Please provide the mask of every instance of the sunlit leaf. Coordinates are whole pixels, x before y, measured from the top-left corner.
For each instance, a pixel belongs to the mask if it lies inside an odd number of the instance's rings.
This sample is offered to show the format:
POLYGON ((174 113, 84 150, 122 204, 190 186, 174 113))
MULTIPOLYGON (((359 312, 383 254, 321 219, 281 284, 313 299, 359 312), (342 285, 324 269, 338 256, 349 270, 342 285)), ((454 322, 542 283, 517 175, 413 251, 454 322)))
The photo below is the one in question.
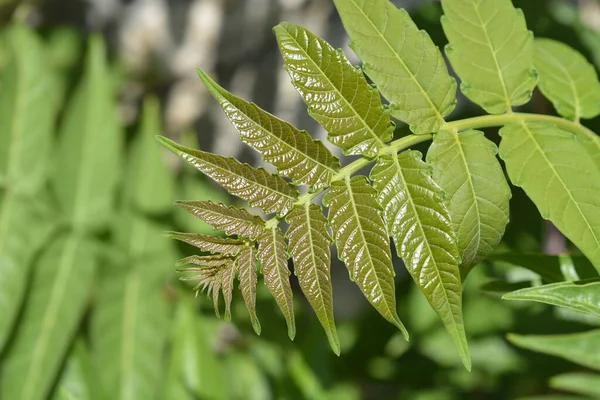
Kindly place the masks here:
POLYGON ((393 266, 391 260, 391 255, 389 237, 381 216, 381 207, 377 201, 375 188, 371 187, 365 176, 358 176, 334 182, 323 201, 329 208, 329 219, 337 246, 339 258, 345 263, 350 275, 350 279, 357 284, 367 299, 383 317, 401 330, 405 338, 408 339, 408 333, 397 315, 393 266))
POLYGON ((510 0, 481 1, 477 0, 442 0, 444 15, 441 20, 443 28, 449 42, 446 52, 454 70, 461 79, 461 90, 466 97, 492 114, 501 114, 511 110, 511 106, 519 106, 529 101, 537 81, 534 64, 533 34, 528 31, 522 11, 514 8, 510 0))
POLYGON ((155 136, 162 133, 159 104, 157 98, 149 97, 144 102, 140 127, 132 144, 126 172, 124 189, 125 193, 124 197, 131 205, 144 212, 152 214, 165 212, 171 209, 174 195, 174 178, 165 161, 160 147, 156 143, 155 136))
POLYGON ((405 9, 398 9, 390 0, 334 0, 344 26, 350 38, 350 45, 363 62, 363 69, 376 85, 379 90, 391 103, 391 114, 395 117, 411 126, 411 130, 416 133, 437 132, 444 119, 455 107, 456 82, 449 74, 442 55, 427 33, 418 29, 405 9))
POLYGON ((257 106, 233 95, 219 86, 199 68, 198 74, 204 84, 219 103, 230 121, 239 132, 243 141, 262 154, 265 160, 277 167, 280 174, 292 178, 296 183, 319 187, 326 186, 332 176, 340 166, 339 162, 323 144, 322 142, 313 140, 306 131, 302 131, 264 111, 257 106))
POLYGON ((83 316, 93 279, 93 274, 97 263, 94 249, 90 243, 75 235, 57 236, 43 252, 35 265, 27 302, 13 342, 4 359, 0 385, 1 397, 9 399, 30 400, 46 399, 59 372, 70 343, 83 316))
POLYGON ((511 192, 499 162, 496 157, 497 149, 496 145, 487 139, 481 131, 470 130, 465 132, 442 131, 435 135, 433 143, 427 154, 427 160, 433 167, 433 179, 444 192, 444 201, 450 213, 453 230, 456 234, 458 248, 461 260, 461 273, 464 278, 469 270, 489 255, 500 242, 509 219, 509 202, 511 192))
POLYGON ((537 207, 543 218, 548 219, 587 256, 600 272, 600 171, 572 134, 561 130, 554 125, 538 123, 507 125, 501 129, 500 155, 506 164, 509 177, 516 186, 521 186, 537 207))
POLYGON ((258 239, 258 257, 261 263, 261 271, 263 275, 264 281, 276 301, 286 320, 288 331, 288 336, 293 340, 295 336, 296 332, 292 293, 291 287, 289 279, 290 273, 287 262, 288 258, 287 247, 284 239, 284 235, 278 227, 273 227, 262 234, 258 239))
POLYGON ((282 215, 287 214, 296 200, 298 193, 294 187, 278 176, 272 175, 262 168, 254 168, 247 164, 243 164, 234 159, 183 147, 172 141, 163 137, 159 137, 159 142, 170 150, 214 180, 231 193, 249 202, 251 206, 261 207, 267 213, 277 212, 282 215))
POLYGON ((595 67, 588 62, 582 54, 567 45, 554 40, 535 38, 535 66, 539 73, 539 87, 542 92, 554 105, 558 113, 564 117, 576 121, 582 118, 593 118, 600 114, 600 84, 595 67))
POLYGON ((325 128, 330 142, 344 149, 346 154, 360 154, 371 157, 376 155, 378 149, 392 139, 394 127, 383 108, 379 93, 370 87, 361 71, 352 66, 341 51, 335 50, 326 42, 304 28, 288 23, 282 23, 274 28, 286 69, 294 85, 307 105, 309 114, 325 128))
POLYGON ((203 252, 220 253, 232 256, 236 255, 241 251, 244 246, 244 241, 237 239, 216 237, 208 235, 190 233, 168 232, 168 236, 173 239, 176 239, 187 243, 198 248, 203 252))
POLYGON ((53 158, 57 162, 52 178, 53 187, 60 204, 60 210, 73 226, 80 229, 95 230, 102 228, 106 225, 113 210, 113 195, 120 173, 121 136, 118 128, 114 97, 110 86, 107 82, 110 78, 106 67, 104 42, 100 36, 92 36, 89 45, 84 75, 69 103, 64 117, 57 148, 53 158))
POLYGON ((527 288, 503 295, 503 299, 508 300, 526 300, 540 302, 567 308, 600 317, 600 278, 591 280, 572 282, 562 282, 527 288))
POLYGON ((294 271, 298 279, 301 289, 315 311, 319 320, 327 335, 332 350, 339 356, 340 347, 334 320, 332 292, 330 269, 331 260, 330 251, 331 239, 327 230, 327 220, 324 216, 320 206, 307 204, 293 209, 286 219, 290 226, 286 234, 289 240, 290 252, 294 261, 294 271))
POLYGON ((399 256, 403 259, 411 276, 440 317, 453 339, 466 368, 470 370, 470 362, 462 315, 462 288, 458 260, 458 252, 453 235, 450 215, 442 202, 439 188, 430 177, 428 167, 421 159, 421 153, 414 151, 407 151, 398 156, 380 157, 370 175, 378 192, 378 202, 386 205, 383 215, 389 233, 394 239, 399 256))
POLYGON ((523 335, 509 334, 507 338, 514 344, 520 347, 530 350, 561 357, 573 362, 593 369, 600 370, 600 352, 597 351, 600 347, 600 330, 592 330, 587 332, 570 334, 556 335, 523 335))
POLYGON ((236 260, 236 269, 238 273, 239 285, 244 300, 248 310, 253 328, 256 334, 260 335, 261 331, 261 326, 256 313, 256 297, 257 271, 257 252, 255 246, 246 246, 240 253, 236 260))
POLYGON ((210 201, 192 201, 186 202, 180 201, 176 204, 193 215, 201 219, 216 229, 224 231, 229 235, 238 235, 245 238, 255 239, 263 232, 264 222, 260 217, 250 214, 247 210, 221 204, 216 204, 210 201))

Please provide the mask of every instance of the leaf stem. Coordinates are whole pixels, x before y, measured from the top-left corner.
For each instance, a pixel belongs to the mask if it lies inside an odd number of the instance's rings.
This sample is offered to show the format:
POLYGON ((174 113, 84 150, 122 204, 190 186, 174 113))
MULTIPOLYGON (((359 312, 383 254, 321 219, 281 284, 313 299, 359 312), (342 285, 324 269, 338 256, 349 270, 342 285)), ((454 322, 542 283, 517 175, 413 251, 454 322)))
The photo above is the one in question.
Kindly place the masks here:
MULTIPOLYGON (((578 122, 565 119, 560 117, 540 114, 524 113, 511 113, 513 112, 499 115, 488 115, 469 118, 445 123, 441 125, 440 130, 463 131, 470 129, 478 129, 502 126, 513 123, 518 124, 529 122, 540 122, 551 123, 564 130, 573 133, 581 133, 588 137, 593 139, 598 137, 595 133, 578 122)), ((388 145, 381 148, 378 153, 378 156, 389 155, 393 155, 414 145, 432 139, 435 134, 413 134, 401 138, 392 142, 388 145)), ((373 158, 362 157, 341 168, 336 174, 332 176, 331 182, 342 180, 350 176, 362 168, 377 160, 373 158)), ((323 187, 314 191, 305 193, 298 198, 294 205, 302 206, 310 202, 328 187, 323 187)), ((266 222, 266 228, 269 229, 278 223, 282 218, 275 217, 266 222)))

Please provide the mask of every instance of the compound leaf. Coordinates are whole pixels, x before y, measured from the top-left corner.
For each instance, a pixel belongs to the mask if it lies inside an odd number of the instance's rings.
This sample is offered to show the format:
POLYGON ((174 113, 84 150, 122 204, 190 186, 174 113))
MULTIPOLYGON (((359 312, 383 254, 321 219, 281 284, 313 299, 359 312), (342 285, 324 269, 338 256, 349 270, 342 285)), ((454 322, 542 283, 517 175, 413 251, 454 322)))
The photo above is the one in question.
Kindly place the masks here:
POLYGON ((455 71, 462 81, 461 90, 466 97, 492 114, 500 114, 511 110, 511 106, 519 106, 529 101, 537 81, 534 64, 533 34, 528 31, 522 11, 514 8, 510 0, 483 1, 479 0, 442 0, 443 14, 442 25, 449 42, 446 53, 455 71))
POLYGON ((563 43, 554 40, 535 38, 535 66, 539 74, 539 87, 542 93, 553 103, 556 110, 561 116, 578 122, 580 118, 593 118, 600 114, 600 84, 595 67, 588 62, 582 54, 563 43))
POLYGON ((145 272, 148 264, 156 263, 155 257, 135 259, 132 265, 118 265, 122 268, 106 268, 101 280, 97 304, 91 322, 91 334, 94 345, 93 355, 98 367, 99 378, 107 392, 108 398, 118 400, 145 398, 150 400, 156 392, 163 373, 162 363, 155 361, 160 360, 165 348, 166 332, 165 328, 168 324, 168 310, 159 287, 160 280, 154 279, 153 275, 145 272))
POLYGON ((554 388, 554 389, 566 391, 589 396, 593 398, 600 398, 600 375, 591 373, 579 372, 568 373, 555 376, 550 379, 550 387, 554 388))
POLYGON ((391 260, 391 255, 389 237, 380 214, 382 210, 376 198, 376 192, 364 176, 357 176, 341 181, 335 181, 323 201, 329 208, 329 221, 332 227, 339 257, 346 265, 352 281, 356 282, 366 298, 383 317, 401 330, 405 338, 408 339, 408 333, 397 315, 393 266, 391 260))
POLYGON ((127 202, 141 211, 151 214, 157 214, 166 212, 170 209, 174 195, 174 181, 172 173, 166 164, 160 147, 156 146, 155 136, 162 133, 160 114, 160 105, 157 99, 153 97, 147 97, 144 102, 141 120, 141 125, 132 143, 126 171, 124 190, 127 202))
POLYGON ((114 100, 105 58, 105 46, 101 36, 91 36, 83 80, 79 83, 67 109, 54 157, 56 164, 52 183, 59 202, 61 211, 74 227, 90 230, 102 229, 108 221, 113 210, 113 195, 120 175, 119 158, 121 151, 121 136, 119 131, 114 100))
POLYGON ((600 272, 600 173, 593 161, 573 135, 561 130, 554 125, 541 123, 522 123, 508 125, 499 130, 502 137, 500 148, 500 156, 506 163, 508 174, 514 185, 522 187, 537 207, 543 218, 548 219, 587 256, 600 272))
POLYGON ((362 72, 352 66, 341 51, 335 50, 325 41, 303 28, 289 23, 282 23, 274 28, 286 69, 294 85, 307 105, 309 114, 325 128, 330 142, 342 148, 346 154, 359 154, 371 157, 375 156, 379 148, 392 139, 394 127, 382 105, 379 93, 368 84, 362 72))
POLYGON ((260 217, 250 214, 247 210, 221 204, 216 204, 210 201, 179 201, 175 203, 193 215, 199 218, 210 225, 214 228, 223 231, 229 235, 238 235, 245 238, 255 239, 263 232, 264 222, 260 217))
POLYGON ((209 235, 190 233, 172 232, 168 232, 168 236, 173 239, 180 240, 198 248, 203 252, 220 253, 230 256, 236 255, 241 251, 244 246, 244 241, 237 239, 216 237, 209 235))
POLYGON ((298 191, 291 185, 278 176, 272 175, 262 168, 254 168, 247 164, 243 164, 231 157, 226 157, 184 147, 164 137, 158 137, 159 142, 164 146, 214 180, 231 193, 249 202, 251 206, 261 207, 267 214, 275 212, 281 215, 287 214, 291 209, 298 196, 298 191))
POLYGON ((597 351, 600 346, 600 329, 580 333, 557 335, 523 335, 509 334, 507 337, 510 342, 520 347, 530 350, 560 357, 581 365, 594 369, 600 370, 600 352, 597 351))
POLYGON ((340 346, 334 320, 330 268, 331 260, 330 251, 331 239, 327 230, 327 221, 322 212, 322 208, 315 204, 307 204, 295 207, 286 219, 290 225, 286 234, 289 240, 290 252, 294 261, 294 270, 301 288, 307 299, 315 311, 319 320, 325 331, 330 345, 335 354, 340 355, 340 346))
POLYGON ((453 230, 456 234, 459 253, 461 261, 460 269, 464 278, 470 269, 489 255, 502 238, 509 219, 509 203, 511 192, 499 162, 496 157, 497 149, 496 145, 487 139, 481 131, 470 130, 465 132, 442 131, 435 135, 433 142, 427 154, 427 161, 433 168, 433 180, 440 186, 444 193, 444 202, 450 212, 453 230))
POLYGON ((502 299, 509 300, 523 300, 536 301, 566 308, 600 317, 600 278, 573 282, 562 282, 526 288, 505 294, 502 299))
POLYGON ((313 140, 306 131, 302 131, 266 112, 255 105, 233 95, 218 85, 198 68, 198 75, 210 92, 219 103, 229 120, 239 132, 243 141, 262 154, 265 160, 278 168, 279 173, 291 178, 297 183, 318 187, 326 186, 332 176, 340 166, 338 159, 319 141, 313 140))
POLYGON ((246 246, 240 253, 235 262, 238 273, 238 277, 240 284, 240 289, 248 310, 253 328, 256 334, 260 335, 261 331, 261 326, 256 313, 256 294, 257 274, 256 270, 257 252, 255 246, 246 246))
POLYGON ((261 269, 265 283, 275 299, 285 318, 288 328, 288 336, 293 340, 296 332, 291 285, 289 280, 290 272, 287 262, 288 257, 284 235, 276 225, 262 234, 258 239, 258 257, 261 263, 261 269))
POLYGON ((464 328, 462 313, 462 288, 458 260, 459 254, 454 240, 450 216, 441 199, 440 190, 429 175, 429 167, 421 159, 421 153, 414 151, 408 151, 396 156, 385 156, 380 158, 370 174, 378 194, 379 204, 386 204, 383 215, 388 231, 393 238, 399 255, 403 260, 414 281, 427 298, 430 304, 439 315, 455 343, 465 367, 470 370, 471 364, 464 328))
POLYGON ((363 69, 367 75, 377 86, 379 90, 391 103, 391 115, 408 124, 414 133, 424 133, 437 132, 444 119, 455 107, 456 82, 448 73, 443 57, 426 32, 419 30, 404 9, 398 9, 388 0, 334 0, 344 26, 351 40, 350 45, 364 63, 363 69))
POLYGON ((41 400, 47 398, 60 371, 63 360, 67 354, 69 345, 83 315, 92 283, 96 262, 93 245, 85 240, 73 234, 56 237, 40 256, 35 266, 27 303, 24 308, 21 321, 15 333, 15 340, 3 360, 3 369, 1 377, 0 392, 2 398, 26 400, 41 400))

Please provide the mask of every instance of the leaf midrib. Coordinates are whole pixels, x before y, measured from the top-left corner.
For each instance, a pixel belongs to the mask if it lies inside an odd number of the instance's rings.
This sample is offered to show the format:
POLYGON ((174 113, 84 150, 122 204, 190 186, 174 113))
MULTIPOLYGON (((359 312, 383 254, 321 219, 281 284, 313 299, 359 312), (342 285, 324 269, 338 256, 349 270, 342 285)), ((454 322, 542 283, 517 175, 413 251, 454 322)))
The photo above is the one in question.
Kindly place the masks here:
POLYGON ((444 119, 440 111, 435 105, 431 99, 428 94, 420 83, 416 78, 416 76, 412 73, 388 40, 385 37, 377 28, 370 18, 367 15, 355 2, 355 0, 349 0, 360 12, 370 24, 376 32, 378 32, 381 38, 391 51, 399 62, 402 67, 409 75, 412 81, 415 82, 419 90, 426 99, 429 104, 434 111, 440 122, 443 123, 444 119))
POLYGON ((287 29, 283 28, 288 35, 289 38, 296 44, 299 49, 321 74, 324 79, 343 101, 352 111, 356 115, 372 137, 374 138, 377 143, 379 148, 384 147, 385 143, 381 139, 367 123, 365 119, 360 115, 356 109, 348 100, 338 89, 333 83, 330 78, 326 75, 312 58, 302 47, 300 43, 288 32, 287 29))
POLYGON ((547 157, 545 153, 526 123, 522 122, 521 121, 521 125, 535 145, 538 151, 541 155, 560 183, 564 190, 568 195, 571 201, 575 206, 580 216, 585 223, 594 238, 597 247, 600 248, 600 240, 586 218, 581 209, 578 202, 574 199, 572 194, 554 167, 554 166, 547 157))
MULTIPOLYGON (((425 232, 415 205, 412 198, 412 195, 408 189, 408 185, 398 160, 398 156, 392 156, 394 161, 394 165, 397 170, 397 175, 402 179, 403 185, 407 190, 408 197, 407 195, 408 202, 414 216, 416 216, 417 224, 418 228, 425 243, 429 254, 435 266, 435 273, 439 280, 445 300, 445 302, 448 306, 449 313, 452 317, 454 331, 458 338, 463 338, 458 329, 458 322, 457 322, 450 306, 450 302, 448 294, 443 282, 438 266, 437 260, 433 255, 433 251, 426 237, 425 232)), ((461 346, 461 353, 463 350, 461 346)), ((460 277, 458 279, 460 283, 460 277)))
POLYGON ((353 213, 357 223, 357 227, 360 233, 361 237, 361 243, 364 243, 365 250, 368 255, 368 259, 371 269, 375 272, 374 275, 376 276, 378 292, 382 295, 383 303, 388 311, 390 316, 390 319, 394 320, 396 317, 395 313, 391 310, 384 294, 380 279, 374 264, 369 245, 370 241, 367 240, 364 233, 354 198, 352 187, 351 188, 350 175, 345 178, 346 189, 347 187, 349 199, 352 206, 353 213))

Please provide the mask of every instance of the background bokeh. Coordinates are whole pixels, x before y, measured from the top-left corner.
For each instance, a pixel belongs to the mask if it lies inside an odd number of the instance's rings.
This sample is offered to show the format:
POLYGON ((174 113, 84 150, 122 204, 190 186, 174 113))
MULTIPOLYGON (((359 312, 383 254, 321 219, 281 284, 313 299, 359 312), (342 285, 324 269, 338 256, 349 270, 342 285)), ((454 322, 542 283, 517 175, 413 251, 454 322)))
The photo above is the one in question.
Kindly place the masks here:
MULTIPOLYGON (((411 334, 410 344, 368 305, 340 262, 332 263, 335 313, 342 350, 340 358, 331 353, 324 333, 293 278, 298 331, 295 342, 288 341, 284 321, 264 285, 259 284, 257 308, 263 329, 261 336, 255 336, 239 292, 234 295, 232 323, 215 318, 211 301, 201 294, 196 299, 190 285, 178 281, 174 262, 195 252, 193 248, 169 241, 162 232, 170 230, 209 233, 211 228, 171 205, 174 200, 207 200, 242 205, 199 174, 160 149, 152 136, 160 134, 197 148, 241 159, 254 165, 262 164, 259 155, 238 140, 238 135, 196 76, 196 66, 205 69, 221 86, 324 140, 326 134, 308 115, 283 68, 271 27, 283 20, 301 24, 343 50, 356 63, 331 0, 0 0, 0 121, 0 139, 11 139, 7 127, 16 126, 32 138, 26 153, 39 171, 31 173, 31 186, 11 181, 9 151, 0 150, 0 309, 0 400, 38 399, 259 399, 507 399, 552 393, 546 382, 551 375, 582 368, 552 357, 519 350, 506 342, 505 333, 555 333, 580 331, 600 323, 542 305, 500 301, 498 279, 511 282, 540 279, 525 268, 526 258, 494 258, 475 269, 467 280, 464 297, 465 322, 473 359, 472 373, 463 368, 449 336, 405 272, 401 260, 395 259, 399 313, 411 334), (20 115, 7 105, 19 90, 39 91, 20 115), (44 81, 18 87, 14 67, 44 81)), ((600 67, 600 1, 518 0, 533 34, 562 40, 585 54, 591 62, 600 67)), ((515 187, 510 224, 501 247, 552 264, 558 259, 537 254, 559 254, 570 247, 515 187)), ((439 23, 442 7, 433 0, 393 1, 409 11, 419 27, 426 30, 441 48, 446 42, 439 23)), ((481 111, 461 97, 452 119, 476 115, 481 111)), ((537 92, 525 110, 552 114, 552 108, 537 92)), ((407 133, 407 128, 398 123, 397 136, 407 133)), ((600 120, 588 125, 600 133, 600 120)))

